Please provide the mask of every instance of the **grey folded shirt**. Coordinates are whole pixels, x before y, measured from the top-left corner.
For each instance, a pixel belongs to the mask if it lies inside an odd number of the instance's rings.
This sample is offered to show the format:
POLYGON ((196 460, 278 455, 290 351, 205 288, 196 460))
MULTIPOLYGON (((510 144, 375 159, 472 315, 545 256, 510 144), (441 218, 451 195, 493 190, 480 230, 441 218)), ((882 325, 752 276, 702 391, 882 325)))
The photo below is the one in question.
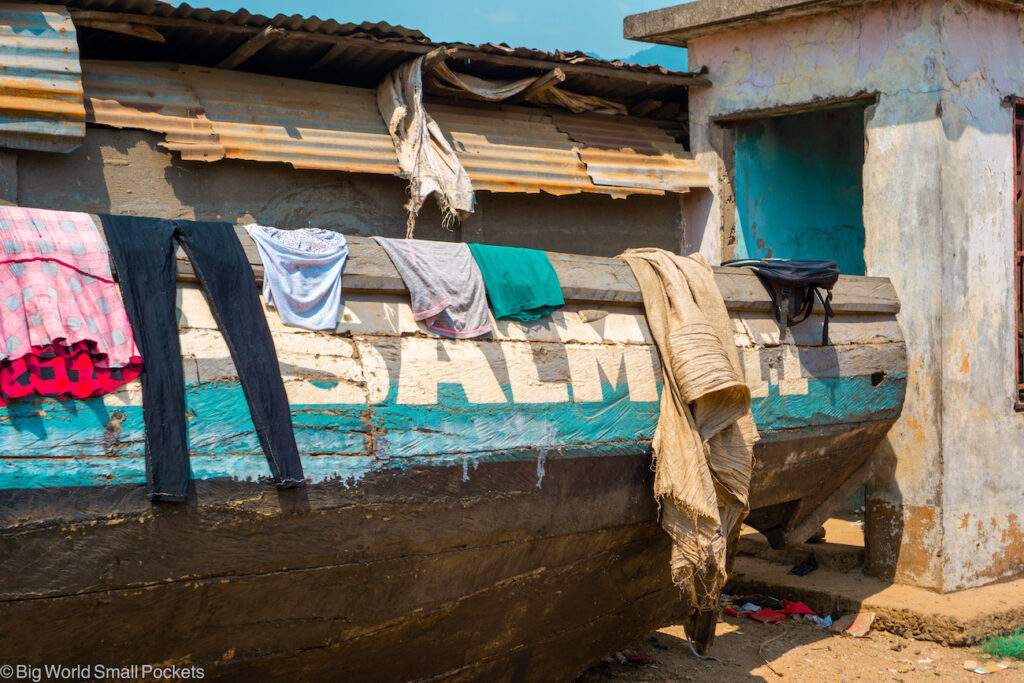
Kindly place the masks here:
POLYGON ((484 335, 491 331, 491 326, 485 287, 481 273, 469 249, 466 244, 412 239, 397 239, 374 237, 375 241, 386 251, 410 292, 412 308, 416 320, 424 320, 428 329, 447 337, 466 338, 484 335))

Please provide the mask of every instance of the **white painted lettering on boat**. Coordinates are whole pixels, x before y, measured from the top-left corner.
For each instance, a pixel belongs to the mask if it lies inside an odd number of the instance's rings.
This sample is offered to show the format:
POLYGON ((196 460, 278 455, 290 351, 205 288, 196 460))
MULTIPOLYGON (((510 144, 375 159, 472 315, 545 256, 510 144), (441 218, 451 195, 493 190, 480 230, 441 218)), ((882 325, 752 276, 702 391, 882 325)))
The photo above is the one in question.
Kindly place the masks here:
MULTIPOLYGON (((627 386, 631 402, 657 402, 660 367, 640 312, 584 312, 565 310, 537 323, 496 321, 494 338, 455 340, 410 335, 425 332, 406 302, 395 302, 383 295, 345 303, 337 334, 315 333, 282 325, 274 310, 266 309, 290 402, 296 405, 381 405, 395 389, 397 404, 430 405, 438 403, 438 384, 460 385, 468 402, 478 404, 531 404, 604 401, 605 386, 627 386)), ((780 395, 808 393, 808 373, 801 361, 799 347, 780 343, 777 324, 770 320, 736 320, 736 336, 746 379, 755 398, 769 396, 769 386, 777 387, 780 395), (754 344, 755 331, 770 345, 754 344), (775 339, 766 339, 774 329, 775 339)), ((235 381, 235 369, 201 291, 183 286, 181 301, 183 312, 181 337, 187 382, 235 381)), ((140 405, 137 381, 104 399, 110 405, 140 405)))
POLYGON ((623 346, 565 345, 572 385, 574 401, 580 402, 599 401, 603 400, 602 377, 610 384, 617 385, 621 383, 623 370, 631 401, 645 402, 658 400, 655 375, 655 366, 649 348, 634 346, 623 346))
POLYGON ((436 404, 438 400, 437 387, 439 383, 461 384, 468 402, 481 404, 506 403, 506 397, 492 369, 491 364, 479 344, 471 341, 444 340, 410 337, 401 338, 400 364, 397 403, 416 405, 436 404), (442 354, 446 355, 444 359, 438 358, 442 354))

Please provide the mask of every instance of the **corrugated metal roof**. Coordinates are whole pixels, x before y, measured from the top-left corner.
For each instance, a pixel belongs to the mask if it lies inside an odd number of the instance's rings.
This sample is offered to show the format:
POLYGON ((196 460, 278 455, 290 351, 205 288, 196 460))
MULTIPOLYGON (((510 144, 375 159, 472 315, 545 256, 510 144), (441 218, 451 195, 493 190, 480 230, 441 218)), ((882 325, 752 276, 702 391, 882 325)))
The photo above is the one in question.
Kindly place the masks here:
POLYGON ((580 145, 578 152, 592 182, 597 185, 665 190, 684 192, 693 187, 710 187, 710 175, 685 153, 670 135, 650 121, 585 114, 574 115, 557 112, 552 115, 555 126, 580 145))
MULTIPOLYGON (((376 106, 375 92, 371 90, 205 68, 86 60, 83 64, 91 123, 152 130, 168 134, 167 146, 195 158, 219 159, 218 151, 228 158, 291 163, 296 167, 370 173, 399 174, 393 145, 376 106)), ((655 168, 668 168, 665 187, 629 178, 629 163, 635 164, 634 173, 650 176, 651 156, 619 154, 617 172, 630 183, 595 183, 579 155, 580 146, 557 128, 549 112, 523 107, 427 103, 428 110, 448 136, 477 189, 501 192, 596 192, 622 196, 635 192, 658 193, 665 189, 686 191, 678 182, 678 165, 667 161, 672 158, 695 167, 679 144, 655 127, 637 134, 629 120, 609 116, 605 134, 627 140, 639 136, 673 156, 655 157, 655 168)))
POLYGON ((314 16, 308 18, 297 14, 293 15, 279 14, 273 17, 250 13, 245 8, 234 12, 191 6, 186 3, 175 5, 157 0, 46 0, 54 3, 85 10, 132 13, 147 16, 201 21, 224 25, 247 26, 261 28, 268 25, 284 29, 331 35, 365 36, 370 38, 428 43, 429 39, 419 31, 391 25, 385 22, 340 23, 332 19, 324 20, 314 16))
MULTIPOLYGON (((401 63, 441 45, 430 41, 421 32, 381 22, 343 23, 312 17, 278 15, 272 18, 243 11, 231 12, 172 5, 154 0, 50 0, 70 6, 80 26, 80 43, 83 57, 92 59, 179 62, 202 66, 216 66, 265 26, 285 29, 291 33, 278 37, 236 66, 237 70, 372 88, 401 63), (96 29, 95 23, 105 14, 113 19, 146 21, 163 36, 164 42, 151 42, 132 36, 96 29)), ((558 66, 566 67, 566 79, 562 86, 568 91, 631 102, 652 99, 680 105, 673 111, 686 110, 686 89, 678 79, 693 79, 696 75, 670 71, 658 65, 639 65, 593 58, 579 52, 551 52, 489 43, 479 45, 451 43, 458 51, 449 62, 462 71, 491 79, 516 79, 558 66)))
POLYGON ((76 32, 67 10, 60 7, 22 3, 2 3, 0 7, 0 145, 12 148, 68 152, 81 144, 85 134, 85 116, 76 32))

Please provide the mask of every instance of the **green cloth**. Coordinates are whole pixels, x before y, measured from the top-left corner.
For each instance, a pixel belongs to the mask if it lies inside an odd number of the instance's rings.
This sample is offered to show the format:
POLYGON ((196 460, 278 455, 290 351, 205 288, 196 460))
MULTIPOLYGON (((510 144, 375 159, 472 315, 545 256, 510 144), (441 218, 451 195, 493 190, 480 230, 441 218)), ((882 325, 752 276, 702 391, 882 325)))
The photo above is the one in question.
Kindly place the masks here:
POLYGON ((486 245, 470 243, 469 248, 482 274, 488 298, 496 318, 528 322, 547 316, 565 305, 560 283, 547 255, 544 251, 529 249, 486 245))

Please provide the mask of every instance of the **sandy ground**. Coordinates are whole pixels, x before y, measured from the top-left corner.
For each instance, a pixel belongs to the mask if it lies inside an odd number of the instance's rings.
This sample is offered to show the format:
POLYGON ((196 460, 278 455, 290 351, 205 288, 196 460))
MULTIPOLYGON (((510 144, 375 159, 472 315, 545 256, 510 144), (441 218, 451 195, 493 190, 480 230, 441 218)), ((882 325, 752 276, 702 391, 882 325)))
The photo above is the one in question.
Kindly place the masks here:
POLYGON ((774 625, 762 624, 749 619, 726 617, 718 626, 718 635, 710 653, 721 661, 698 660, 691 652, 684 639, 684 630, 678 626, 667 627, 621 651, 623 655, 643 655, 657 661, 650 664, 629 664, 599 662, 582 676, 576 683, 593 683, 610 680, 637 681, 782 681, 822 683, 826 681, 980 681, 986 682, 1024 680, 1024 662, 1004 661, 1010 668, 991 674, 981 675, 965 669, 964 662, 991 663, 995 661, 980 654, 978 648, 954 648, 927 641, 917 641, 874 630, 862 639, 832 633, 809 624, 786 622, 774 625), (760 656, 759 650, 770 664, 771 669, 760 656))

